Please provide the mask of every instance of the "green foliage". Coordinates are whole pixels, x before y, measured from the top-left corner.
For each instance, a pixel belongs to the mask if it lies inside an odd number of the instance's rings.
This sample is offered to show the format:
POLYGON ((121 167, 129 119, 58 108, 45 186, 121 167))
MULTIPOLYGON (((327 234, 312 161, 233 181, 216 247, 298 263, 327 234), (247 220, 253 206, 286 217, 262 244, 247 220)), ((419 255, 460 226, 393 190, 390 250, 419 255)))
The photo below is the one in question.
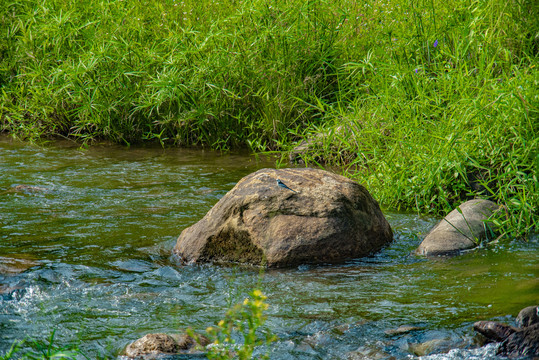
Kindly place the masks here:
POLYGON ((23 340, 14 342, 9 350, 2 356, 0 356, 0 360, 18 359, 25 360, 44 360, 67 359, 76 360, 78 356, 83 356, 76 347, 70 346, 61 347, 54 343, 54 338, 55 332, 53 331, 48 342, 44 342, 35 340, 23 340), (29 346, 30 350, 27 349, 29 346))
MULTIPOLYGON (((245 299, 242 303, 236 305, 227 311, 224 319, 220 320, 217 326, 208 328, 207 332, 213 343, 207 346, 208 351, 207 356, 210 359, 224 360, 236 358, 243 360, 252 359, 255 348, 264 345, 268 345, 277 338, 268 330, 263 328, 266 318, 263 312, 268 309, 268 304, 264 302, 266 298, 261 291, 255 289, 250 293, 250 297, 245 299), (236 343, 236 335, 242 336, 242 343, 236 343)), ((257 355, 256 359, 269 359, 269 352, 264 355, 257 355)))
POLYGON ((507 212, 494 220, 509 236, 519 237, 537 230, 539 197, 538 193, 539 65, 539 8, 533 0, 447 1, 254 0, 245 1, 187 0, 148 0, 141 2, 106 0, 13 0, 0 3, 0 129, 31 140, 50 135, 74 137, 88 143, 99 137, 126 144, 148 141, 179 145, 200 145, 218 149, 247 146, 256 151, 288 151, 305 140, 309 141, 301 157, 308 164, 343 167, 343 173, 362 181, 386 207, 442 215, 466 199, 478 196, 489 198, 505 205, 507 212))
POLYGON ((149 0, 144 2, 108 1, 20 0, 2 4, 2 31, 6 36, 2 43, 2 58, 0 62, 0 82, 3 91, 0 111, 3 128, 24 137, 34 138, 49 134, 59 134, 90 140, 99 137, 127 143, 149 140, 186 145, 200 144, 220 148, 245 145, 250 138, 263 149, 275 147, 275 142, 298 121, 307 119, 308 107, 294 98, 307 98, 309 93, 324 96, 324 92, 333 85, 322 76, 333 56, 331 48, 319 48, 319 37, 333 39, 326 25, 320 25, 309 4, 297 8, 287 5, 280 10, 262 2, 168 1, 149 0), (305 46, 301 33, 314 31, 317 26, 321 28, 305 46), (306 78, 311 79, 307 91, 303 83, 306 78))
POLYGON ((475 2, 458 1, 445 3, 436 2, 420 5, 411 1, 408 5, 373 3, 366 17, 378 17, 379 23, 364 22, 376 43, 359 59, 345 64, 339 69, 340 101, 328 104, 322 100, 311 105, 325 114, 322 126, 311 128, 298 134, 310 140, 301 156, 306 163, 340 165, 344 173, 365 184, 384 205, 390 208, 411 209, 424 213, 445 214, 466 199, 477 197, 488 198, 506 206, 506 212, 497 214, 494 224, 500 226, 505 235, 520 237, 537 229, 539 196, 537 182, 537 160, 539 145, 539 103, 537 61, 539 38, 539 25, 530 23, 530 16, 537 17, 539 9, 528 2, 512 2, 511 8, 503 1, 475 2))

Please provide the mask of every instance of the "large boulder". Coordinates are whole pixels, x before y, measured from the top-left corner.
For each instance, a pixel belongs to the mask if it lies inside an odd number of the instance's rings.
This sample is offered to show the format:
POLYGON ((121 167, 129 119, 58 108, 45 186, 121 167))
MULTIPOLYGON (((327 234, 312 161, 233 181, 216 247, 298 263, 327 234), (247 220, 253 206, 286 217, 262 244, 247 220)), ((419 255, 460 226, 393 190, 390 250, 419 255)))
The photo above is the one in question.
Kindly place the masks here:
POLYGON ((500 207, 492 201, 481 199, 473 199, 462 204, 457 208, 452 211, 430 231, 420 245, 416 250, 416 254, 432 256, 453 254, 466 249, 474 248, 483 240, 487 237, 486 225, 485 221, 500 207))
POLYGON ((363 186, 342 176, 318 169, 303 168, 299 169, 262 169, 245 177, 230 191, 197 223, 183 231, 177 241, 174 251, 184 262, 234 262, 265 265, 269 267, 286 267, 309 263, 334 263, 371 254, 392 241, 392 231, 377 203, 363 186), (279 186, 276 179, 282 180, 289 188, 279 186))

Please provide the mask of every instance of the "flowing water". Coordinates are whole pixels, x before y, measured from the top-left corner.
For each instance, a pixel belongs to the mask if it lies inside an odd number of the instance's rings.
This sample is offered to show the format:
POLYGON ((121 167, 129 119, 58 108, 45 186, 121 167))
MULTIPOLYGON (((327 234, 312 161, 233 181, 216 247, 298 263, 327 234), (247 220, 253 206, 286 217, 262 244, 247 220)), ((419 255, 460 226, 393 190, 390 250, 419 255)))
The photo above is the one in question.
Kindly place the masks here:
POLYGON ((180 266, 170 253, 181 230, 197 221, 242 177, 263 167, 274 167, 274 162, 242 154, 223 154, 199 150, 137 148, 97 145, 83 151, 69 142, 56 142, 49 146, 39 147, 0 137, 0 356, 17 338, 48 339, 54 330, 57 344, 77 343, 89 358, 116 358, 127 344, 150 332, 176 333, 188 327, 203 331, 220 320, 227 309, 244 298, 256 285, 268 296, 267 325, 279 338, 271 347, 271 359, 415 359, 422 354, 427 359, 496 359, 494 346, 479 347, 471 326, 476 320, 495 319, 511 323, 520 309, 539 302, 538 237, 473 251, 454 258, 426 259, 409 255, 436 220, 411 214, 385 213, 395 232, 395 242, 376 255, 334 266, 302 266, 293 269, 265 271, 262 275, 257 269, 208 265, 180 266), (418 327, 411 332, 389 335, 385 333, 402 325, 418 327))

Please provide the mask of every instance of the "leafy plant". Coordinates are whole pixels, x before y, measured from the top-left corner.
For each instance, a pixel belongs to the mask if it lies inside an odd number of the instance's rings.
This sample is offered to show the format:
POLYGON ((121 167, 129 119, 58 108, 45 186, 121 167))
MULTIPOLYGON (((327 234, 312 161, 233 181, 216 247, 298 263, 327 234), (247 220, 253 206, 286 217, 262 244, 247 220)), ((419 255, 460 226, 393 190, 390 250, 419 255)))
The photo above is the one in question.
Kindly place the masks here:
POLYGON ((83 354, 79 351, 77 347, 71 346, 59 346, 54 343, 54 339, 55 331, 53 331, 47 343, 46 342, 35 340, 29 340, 15 341, 9 350, 4 355, 0 357, 1 360, 17 359, 28 360, 44 360, 67 359, 76 360, 78 356, 83 356, 83 354))
MULTIPOLYGON (((224 318, 214 327, 210 327, 206 330, 212 342, 207 348, 207 358, 222 360, 237 358, 241 360, 253 359, 256 348, 261 346, 268 345, 277 339, 269 330, 264 328, 266 318, 263 312, 268 309, 268 305, 265 301, 265 297, 260 290, 254 289, 242 303, 237 304, 227 311, 224 318)), ((265 359, 269 358, 269 353, 263 354, 256 354, 256 359, 265 359)), ((195 334, 190 335, 196 338, 195 334)))

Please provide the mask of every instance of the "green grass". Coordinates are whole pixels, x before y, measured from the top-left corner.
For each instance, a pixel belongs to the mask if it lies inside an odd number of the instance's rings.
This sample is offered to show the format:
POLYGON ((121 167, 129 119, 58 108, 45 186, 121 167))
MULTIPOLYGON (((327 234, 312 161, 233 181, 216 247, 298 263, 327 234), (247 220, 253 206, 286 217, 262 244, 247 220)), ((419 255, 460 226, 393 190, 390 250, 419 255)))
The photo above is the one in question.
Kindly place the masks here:
MULTIPOLYGON (((254 289, 249 293, 249 297, 245 298, 242 303, 238 303, 230 308, 216 326, 207 328, 206 331, 212 342, 205 348, 207 349, 206 358, 213 360, 226 360, 230 359, 247 360, 253 359, 266 360, 270 358, 270 349, 268 346, 278 338, 267 328, 265 327, 266 317, 263 313, 270 307, 265 301, 267 297, 258 289, 254 289), (258 347, 265 347, 266 353, 262 354, 256 352, 258 347), (238 342, 234 337, 238 334, 242 341, 238 342)), ((198 344, 202 345, 196 334, 192 331, 188 330, 189 335, 197 339, 198 344)))
POLYGON ((308 98, 308 92, 322 96, 325 85, 318 68, 324 61, 319 57, 318 40, 313 38, 305 47, 302 34, 315 28, 308 3, 297 9, 289 5, 282 12, 266 4, 253 2, 181 1, 149 1, 142 3, 131 3, 124 1, 22 1, 3 4, 3 31, 6 35, 2 45, 1 80, 3 94, 1 111, 3 128, 30 139, 56 133, 88 140, 96 138, 107 138, 117 142, 134 143, 146 140, 154 140, 181 145, 203 145, 220 148, 245 146, 253 141, 261 148, 275 148, 275 142, 287 137, 287 129, 299 121, 307 122, 309 108, 295 98, 308 98), (308 76, 322 80, 312 82, 312 89, 306 90, 302 81, 308 76), (290 28, 282 22, 291 20, 290 28))
POLYGON ((79 351, 77 347, 72 345, 62 346, 57 345, 54 339, 55 331, 53 331, 47 341, 42 341, 26 339, 24 340, 14 342, 11 347, 4 355, 0 355, 0 360, 9 360, 13 359, 30 360, 60 360, 58 359, 75 360, 78 358, 86 357, 79 351))
POLYGON ((203 146, 218 149, 248 147, 255 151, 290 151, 304 140, 310 142, 301 157, 308 165, 337 166, 346 174, 363 182, 385 207, 443 215, 464 200, 478 195, 506 205, 507 213, 496 220, 506 234, 517 238, 538 230, 538 194, 539 64, 539 7, 534 0, 450 1, 250 0, 246 1, 190 0, 149 0, 142 2, 103 0, 19 0, 0 3, 0 129, 31 141, 59 134, 89 143, 98 138, 123 143, 159 142, 164 145, 203 146))
POLYGON ((447 6, 425 6, 422 13, 400 8, 400 13, 414 14, 413 33, 403 39, 390 28, 386 42, 381 36, 383 45, 374 47, 361 58, 342 65, 338 72, 342 101, 327 104, 322 99, 311 105, 323 112, 325 120, 321 126, 310 128, 302 136, 310 139, 302 155, 304 162, 340 165, 344 173, 364 183, 386 207, 443 215, 467 199, 478 197, 488 198, 505 205, 506 211, 500 212, 494 221, 507 236, 520 237, 537 230, 539 195, 537 176, 539 168, 539 83, 537 55, 539 44, 539 29, 528 22, 530 18, 537 18, 538 10, 531 2, 512 2, 511 10, 505 2, 475 2, 451 3, 447 6))

